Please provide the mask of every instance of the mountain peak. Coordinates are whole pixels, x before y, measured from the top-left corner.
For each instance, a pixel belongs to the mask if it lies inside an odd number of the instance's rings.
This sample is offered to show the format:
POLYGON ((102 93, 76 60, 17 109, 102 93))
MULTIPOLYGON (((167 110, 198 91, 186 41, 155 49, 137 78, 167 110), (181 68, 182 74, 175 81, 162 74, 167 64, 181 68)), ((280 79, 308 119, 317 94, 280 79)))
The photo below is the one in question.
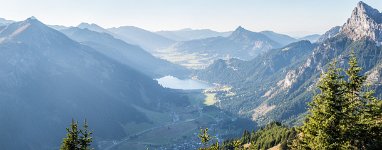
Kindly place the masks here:
MULTIPOLYGON (((239 26, 236 30, 232 32, 230 36, 228 38, 232 40, 239 41, 245 41, 249 42, 260 41, 266 41, 276 43, 267 36, 265 34, 251 31, 246 29, 241 26, 239 26)), ((277 44, 279 44, 278 42, 277 44)))
POLYGON ((239 28, 238 26, 234 32, 239 31, 249 31, 247 30, 241 26, 239 26, 239 28))
POLYGON ((36 17, 32 16, 28 18, 25 20, 21 22, 25 23, 32 24, 32 25, 43 24, 43 23, 39 21, 36 17))
POLYGON ((96 24, 92 23, 91 24, 89 23, 83 22, 78 25, 76 26, 79 28, 84 28, 93 27, 102 28, 96 24))
POLYGON ((358 2, 358 3, 355 9, 361 10, 367 12, 377 11, 377 12, 379 11, 375 9, 370 6, 362 1, 358 2))
POLYGON ((0 43, 5 42, 14 42, 27 44, 31 46, 39 47, 43 47, 52 43, 64 43, 69 40, 67 37, 58 31, 54 30, 38 20, 34 17, 30 17, 23 21, 17 22, 15 22, 6 26, 0 33, 1 40, 0 43))
POLYGON ((382 13, 361 1, 357 5, 353 11, 351 16, 343 26, 341 32, 346 35, 353 40, 358 40, 366 38, 378 42, 382 41, 382 13))
POLYGON ((352 17, 366 16, 378 23, 381 23, 382 19, 381 13, 376 9, 373 8, 365 3, 361 1, 357 4, 357 7, 353 10, 352 17))
POLYGON ((25 31, 32 29, 39 29, 44 27, 45 25, 35 18, 34 17, 30 17, 23 21, 17 22, 12 23, 6 26, 0 33, 0 37, 5 38, 12 38, 17 36, 21 34, 25 31))
POLYGON ((247 30, 241 26, 240 26, 236 28, 235 31, 232 32, 231 37, 233 36, 237 36, 245 34, 252 33, 251 31, 247 30))
POLYGON ((36 20, 38 19, 34 16, 30 16, 32 17, 27 18, 27 20, 36 20))
POLYGON ((359 1, 357 4, 357 5, 356 9, 361 8, 370 8, 372 7, 368 5, 362 1, 359 1))

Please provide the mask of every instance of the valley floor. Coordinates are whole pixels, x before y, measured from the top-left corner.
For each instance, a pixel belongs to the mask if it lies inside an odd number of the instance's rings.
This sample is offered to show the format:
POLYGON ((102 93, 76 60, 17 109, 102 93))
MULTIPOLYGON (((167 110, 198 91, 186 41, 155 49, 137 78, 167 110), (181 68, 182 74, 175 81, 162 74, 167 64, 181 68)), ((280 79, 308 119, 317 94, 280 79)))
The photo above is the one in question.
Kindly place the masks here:
MULTIPOLYGON (((154 149, 196 149, 201 145, 197 136, 199 132, 200 128, 209 128, 212 133, 221 133, 222 135, 216 135, 217 138, 224 136, 235 135, 241 131, 222 129, 221 123, 226 120, 235 120, 233 116, 216 108, 212 109, 207 107, 216 107, 206 105, 206 103, 210 105, 214 104, 209 99, 214 97, 206 96, 206 90, 186 90, 188 91, 183 91, 185 96, 189 97, 190 103, 186 110, 182 109, 174 108, 172 114, 163 114, 151 112, 147 110, 140 110, 145 112, 151 120, 155 120, 153 124, 143 123, 140 124, 132 123, 125 125, 125 130, 129 136, 119 140, 101 141, 96 144, 99 149, 110 150, 132 149, 143 150, 147 148, 154 149)), ((213 95, 212 91, 208 92, 213 95)))

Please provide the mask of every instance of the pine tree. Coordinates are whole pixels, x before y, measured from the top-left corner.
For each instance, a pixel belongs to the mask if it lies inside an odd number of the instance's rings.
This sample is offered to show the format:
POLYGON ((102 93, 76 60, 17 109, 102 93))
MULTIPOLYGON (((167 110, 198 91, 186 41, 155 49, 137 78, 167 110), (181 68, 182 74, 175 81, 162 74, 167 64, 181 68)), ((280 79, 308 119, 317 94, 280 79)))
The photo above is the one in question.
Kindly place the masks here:
POLYGON ((365 103, 364 108, 360 115, 359 116, 357 123, 358 130, 356 135, 354 135, 354 138, 357 139, 355 145, 358 149, 382 149, 382 101, 377 99, 373 96, 374 92, 372 91, 368 91, 363 94, 363 98, 365 103))
POLYGON ((91 150, 90 146, 92 141, 92 137, 91 136, 92 132, 89 131, 87 121, 85 120, 84 124, 83 129, 79 129, 78 126, 78 122, 73 119, 72 120, 72 124, 71 122, 70 128, 66 128, 67 132, 67 134, 65 138, 63 140, 60 150, 91 150))
POLYGON ((358 66, 357 60, 354 54, 355 53, 351 53, 349 61, 349 68, 345 71, 348 78, 346 84, 345 98, 346 102, 343 109, 345 114, 343 122, 344 122, 344 126, 342 128, 343 134, 344 144, 341 148, 348 149, 355 149, 360 137, 360 134, 363 129, 362 125, 359 124, 360 120, 359 121, 360 116, 364 111, 366 102, 364 101, 367 99, 363 99, 362 96, 363 95, 362 88, 366 80, 366 76, 360 75, 362 68, 358 66))
POLYGON ((251 139, 251 135, 249 131, 248 130, 244 130, 241 140, 241 143, 245 143, 243 144, 249 143, 251 139))
POLYGON ((217 141, 216 143, 211 146, 212 147, 206 148, 209 150, 219 150, 220 148, 219 142, 217 141))
POLYGON ((88 130, 88 125, 86 119, 83 126, 83 130, 80 130, 81 136, 79 140, 81 147, 80 149, 83 150, 91 150, 90 146, 92 141, 92 139, 91 134, 93 133, 88 130))
POLYGON ((335 67, 335 63, 330 65, 328 70, 322 77, 319 83, 318 88, 320 89, 321 93, 315 96, 310 106, 309 110, 310 114, 308 115, 306 120, 301 128, 302 133, 302 137, 299 146, 309 149, 340 149, 342 140, 341 135, 342 119, 344 115, 343 113, 342 106, 344 103, 344 97, 343 97, 345 86, 343 78, 340 74, 340 70, 335 67))
POLYGON ((200 129, 200 134, 197 136, 200 138, 201 142, 204 146, 205 147, 206 147, 211 139, 211 137, 208 133, 208 128, 204 128, 206 129, 200 129))
POLYGON ((233 142, 234 150, 240 150, 242 146, 243 143, 239 140, 234 140, 233 142))
POLYGON ((374 97, 374 91, 365 90, 364 85, 366 80, 366 76, 359 75, 363 68, 358 66, 357 60, 353 52, 350 57, 349 63, 349 67, 346 73, 348 75, 347 90, 347 98, 349 101, 348 112, 348 119, 347 124, 350 126, 346 135, 347 146, 344 148, 363 149, 369 149, 376 146, 381 147, 382 145, 382 108, 380 104, 381 101, 374 97))
POLYGON ((72 119, 72 124, 71 122, 70 128, 66 128, 67 132, 67 136, 63 140, 60 150, 78 150, 80 147, 80 143, 78 139, 79 136, 78 123, 76 122, 72 119))
POLYGON ((373 96, 375 92, 365 89, 366 76, 361 75, 362 68, 358 66, 356 58, 352 52, 349 62, 349 67, 345 72, 348 80, 344 81, 342 76, 340 76, 340 71, 333 65, 331 65, 327 72, 323 75, 321 80, 318 86, 321 91, 321 93, 315 96, 312 103, 310 105, 309 113, 306 120, 301 128, 299 136, 293 141, 292 148, 295 149, 380 149, 382 146, 382 102, 373 96))

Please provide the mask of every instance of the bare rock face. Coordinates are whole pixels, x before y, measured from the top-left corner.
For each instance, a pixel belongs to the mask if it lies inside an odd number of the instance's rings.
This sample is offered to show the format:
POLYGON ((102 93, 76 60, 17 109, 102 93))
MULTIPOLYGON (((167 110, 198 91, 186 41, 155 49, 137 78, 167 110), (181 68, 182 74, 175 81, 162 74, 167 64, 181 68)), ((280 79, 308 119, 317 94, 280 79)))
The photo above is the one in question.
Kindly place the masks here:
POLYGON ((353 11, 351 16, 343 26, 341 32, 346 35, 353 40, 360 40, 366 38, 375 41, 379 44, 382 42, 382 14, 378 10, 371 7, 361 1, 353 11))

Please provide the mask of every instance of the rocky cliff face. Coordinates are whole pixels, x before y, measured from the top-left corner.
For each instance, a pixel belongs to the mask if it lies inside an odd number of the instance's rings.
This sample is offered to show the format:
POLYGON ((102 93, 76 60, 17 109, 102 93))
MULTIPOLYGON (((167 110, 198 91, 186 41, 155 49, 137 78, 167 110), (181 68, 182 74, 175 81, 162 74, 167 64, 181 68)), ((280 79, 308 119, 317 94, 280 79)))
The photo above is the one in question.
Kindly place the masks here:
POLYGON ((373 8, 362 2, 359 2, 357 6, 353 11, 351 16, 348 20, 343 26, 341 32, 343 33, 353 40, 360 40, 366 38, 372 40, 376 42, 380 45, 382 41, 382 14, 378 10, 373 8))

